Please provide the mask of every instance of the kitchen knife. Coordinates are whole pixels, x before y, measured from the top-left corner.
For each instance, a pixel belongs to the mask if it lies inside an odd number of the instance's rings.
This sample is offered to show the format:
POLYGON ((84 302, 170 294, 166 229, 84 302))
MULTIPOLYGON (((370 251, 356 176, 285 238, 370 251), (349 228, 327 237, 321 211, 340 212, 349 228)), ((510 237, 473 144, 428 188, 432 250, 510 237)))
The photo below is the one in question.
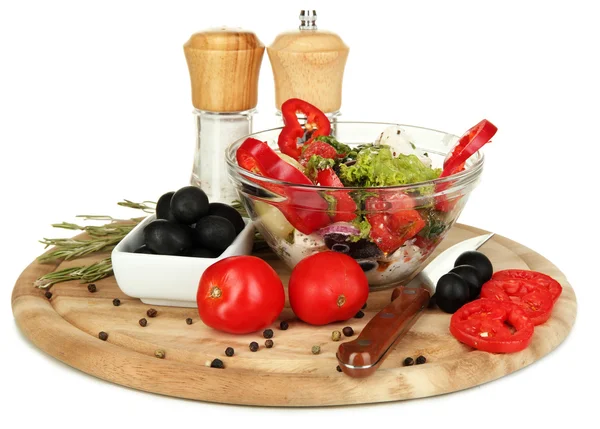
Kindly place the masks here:
POLYGON ((435 258, 414 278, 407 284, 394 289, 392 296, 392 302, 383 309, 370 320, 355 340, 340 345, 336 356, 343 372, 352 377, 361 378, 371 375, 378 368, 397 342, 399 342, 413 325, 429 302, 439 278, 453 268, 455 261, 459 255, 466 251, 478 249, 495 234, 491 233, 468 239, 458 243, 445 250, 435 258))

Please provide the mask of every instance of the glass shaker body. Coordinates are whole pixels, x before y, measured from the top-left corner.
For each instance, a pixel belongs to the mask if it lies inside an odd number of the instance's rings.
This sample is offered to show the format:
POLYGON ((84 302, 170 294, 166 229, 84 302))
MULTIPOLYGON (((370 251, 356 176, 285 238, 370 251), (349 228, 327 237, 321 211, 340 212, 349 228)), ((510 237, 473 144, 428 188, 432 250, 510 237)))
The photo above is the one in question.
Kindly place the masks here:
POLYGON ((230 181, 228 176, 225 155, 226 148, 235 141, 247 135, 252 133, 252 122, 256 109, 252 109, 241 112, 233 112, 223 113, 204 111, 195 109, 194 113, 196 124, 196 145, 191 180, 191 184, 204 190, 211 202, 218 202, 229 204, 238 198, 237 193, 230 181))

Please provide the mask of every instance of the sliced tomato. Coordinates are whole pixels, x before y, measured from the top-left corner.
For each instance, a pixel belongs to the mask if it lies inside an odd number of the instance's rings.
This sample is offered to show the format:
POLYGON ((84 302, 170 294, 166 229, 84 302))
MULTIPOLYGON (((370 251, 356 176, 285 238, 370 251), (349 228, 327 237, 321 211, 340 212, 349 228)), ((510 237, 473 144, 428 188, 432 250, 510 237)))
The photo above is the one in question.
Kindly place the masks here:
POLYGON ((522 309, 513 303, 487 299, 477 299, 465 305, 452 315, 450 325, 450 331, 457 340, 469 346, 483 351, 495 353, 511 353, 523 350, 530 344, 534 330, 534 325, 525 314, 522 309))
POLYGON ((553 303, 557 301, 562 292, 562 287, 558 281, 547 275, 539 272, 528 270, 511 269, 499 271, 493 274, 492 280, 509 280, 507 279, 523 280, 548 290, 551 295, 553 303))
POLYGON ((408 195, 397 192, 393 194, 367 198, 366 203, 366 211, 372 213, 365 215, 371 227, 370 236, 374 243, 385 253, 392 253, 400 247, 406 241, 414 237, 425 225, 425 221, 420 215, 418 211, 413 209, 414 205, 414 201, 408 195))
POLYGON ((519 306, 534 325, 538 325, 547 321, 550 317, 553 305, 552 296, 548 290, 528 282, 520 280, 509 279, 507 280, 491 280, 482 285, 481 298, 493 299, 507 302, 511 302, 519 306))
POLYGON ((301 151, 302 153, 298 161, 304 166, 305 166, 313 155, 317 155, 327 159, 333 159, 338 156, 337 152, 334 147, 320 140, 316 140, 309 143, 305 144, 301 151))
MULTIPOLYGON (((355 202, 350 195, 349 191, 338 190, 334 191, 327 191, 326 194, 335 199, 336 202, 332 217, 334 222, 350 222, 356 218, 356 211, 357 207, 355 202)), ((331 168, 327 168, 327 169, 319 171, 317 175, 317 183, 322 186, 342 188, 344 187, 338 176, 331 168)))

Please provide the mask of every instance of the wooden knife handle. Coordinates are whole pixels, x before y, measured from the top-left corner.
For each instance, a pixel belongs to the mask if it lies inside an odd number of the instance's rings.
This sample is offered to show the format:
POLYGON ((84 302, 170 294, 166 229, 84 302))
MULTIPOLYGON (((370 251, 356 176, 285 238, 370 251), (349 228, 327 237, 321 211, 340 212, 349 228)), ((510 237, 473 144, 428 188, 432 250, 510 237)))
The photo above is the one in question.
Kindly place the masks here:
POLYGON ((352 377, 362 378, 372 374, 381 364, 394 344, 401 339, 415 322, 422 309, 426 307, 430 298, 430 292, 424 288, 411 288, 399 287, 394 290, 392 297, 393 301, 376 315, 367 324, 355 340, 344 343, 339 346, 337 357, 343 372, 352 377))

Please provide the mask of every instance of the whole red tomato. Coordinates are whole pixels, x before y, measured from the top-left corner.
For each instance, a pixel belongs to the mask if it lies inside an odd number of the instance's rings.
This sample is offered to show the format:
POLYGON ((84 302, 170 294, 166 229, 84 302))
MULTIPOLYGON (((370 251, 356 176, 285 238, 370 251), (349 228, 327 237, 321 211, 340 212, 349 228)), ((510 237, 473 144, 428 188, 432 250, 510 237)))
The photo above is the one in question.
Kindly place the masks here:
POLYGON ((367 278, 360 266, 352 257, 336 252, 322 252, 310 256, 299 262, 293 270, 290 279, 288 289, 290 304, 295 314, 304 322, 314 325, 322 325, 338 321, 344 321, 354 316, 367 301, 369 290, 367 278))
POLYGON ((199 316, 205 324, 215 329, 234 334, 245 334, 255 332, 263 329, 275 321, 283 309, 285 301, 285 294, 281 280, 273 268, 260 258, 249 256, 233 256, 217 262, 204 271, 200 281, 197 293, 197 300, 199 316))

